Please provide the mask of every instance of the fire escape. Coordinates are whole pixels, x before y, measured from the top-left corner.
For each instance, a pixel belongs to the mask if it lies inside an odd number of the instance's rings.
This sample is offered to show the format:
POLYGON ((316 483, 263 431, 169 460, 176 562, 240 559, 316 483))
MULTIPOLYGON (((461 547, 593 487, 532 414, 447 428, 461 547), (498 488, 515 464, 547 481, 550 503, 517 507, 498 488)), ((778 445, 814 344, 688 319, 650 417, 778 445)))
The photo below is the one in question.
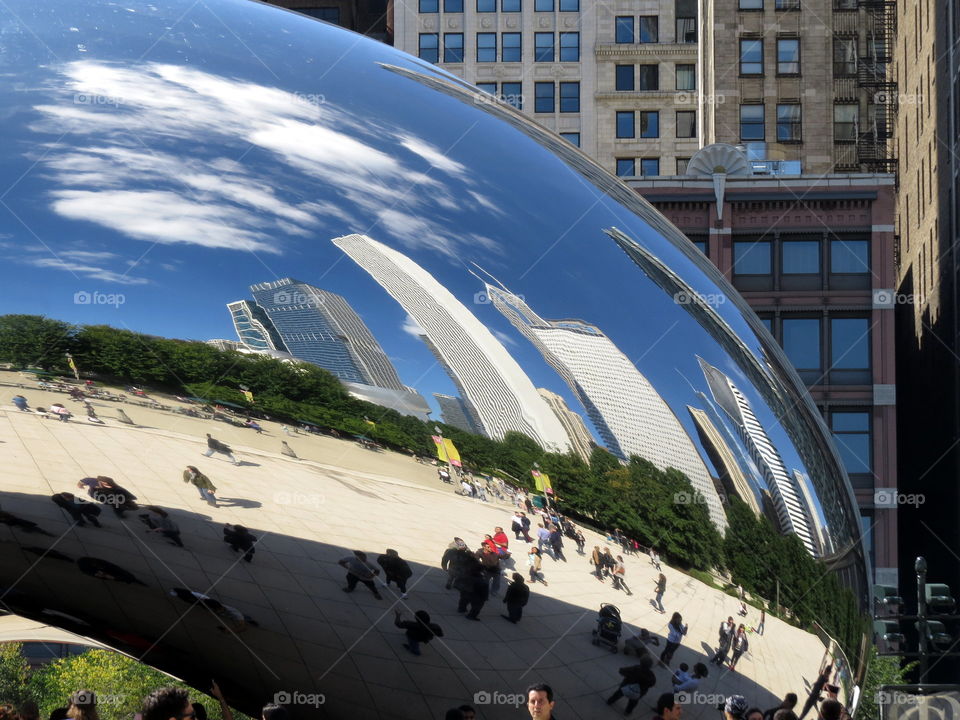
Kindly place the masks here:
POLYGON ((868 115, 859 124, 857 135, 857 159, 863 171, 878 173, 895 172, 897 164, 890 143, 895 127, 898 100, 897 85, 893 78, 893 62, 896 28, 896 0, 859 0, 859 7, 865 11, 866 43, 868 56, 858 58, 857 83, 867 96, 868 115))

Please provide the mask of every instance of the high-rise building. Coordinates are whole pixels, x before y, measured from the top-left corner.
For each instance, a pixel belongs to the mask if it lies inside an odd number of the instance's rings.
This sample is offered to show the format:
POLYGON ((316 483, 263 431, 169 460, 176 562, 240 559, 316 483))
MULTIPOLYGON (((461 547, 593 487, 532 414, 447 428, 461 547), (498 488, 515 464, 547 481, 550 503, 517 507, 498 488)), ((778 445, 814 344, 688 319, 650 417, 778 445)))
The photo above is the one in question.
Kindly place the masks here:
POLYGON ((499 439, 512 430, 527 435, 549 450, 564 452, 570 448, 570 438, 521 367, 489 330, 448 290, 423 268, 406 255, 366 236, 354 234, 334 239, 333 243, 347 254, 395 299, 423 330, 430 341, 431 349, 454 381, 462 397, 474 410, 479 426, 488 437, 499 439))
POLYGON ((818 545, 814 540, 813 532, 808 519, 815 509, 805 505, 808 494, 799 492, 794 479, 789 474, 779 453, 754 413, 750 403, 727 375, 701 358, 700 364, 714 400, 724 411, 743 442, 747 447, 753 460, 762 472, 775 507, 781 532, 795 534, 812 555, 818 555, 818 545))
POLYGON ((582 418, 579 414, 570 409, 563 397, 545 388, 537 388, 537 390, 560 421, 570 437, 572 448, 583 460, 588 461, 595 445, 593 439, 582 418))
POLYGON ((335 294, 296 280, 288 278, 282 280, 260 283, 250 287, 258 306, 262 310, 290 353, 296 357, 313 363, 328 370, 343 381, 375 386, 402 392, 406 391, 389 359, 364 322, 342 296, 335 294))
POLYGON ((687 476, 695 491, 703 495, 713 522, 722 531, 726 526, 726 518, 718 495, 705 465, 692 441, 671 409, 646 378, 612 341, 597 327, 580 320, 546 320, 537 315, 523 299, 505 289, 486 283, 486 292, 491 302, 536 348, 563 379, 583 406, 607 448, 622 460, 636 454, 662 469, 673 466, 687 476))
POLYGON ((755 493, 738 463, 734 453, 725 440, 721 432, 713 423, 704 409, 687 406, 687 409, 695 421, 703 446, 720 476, 720 480, 728 496, 735 496, 748 505, 758 517, 762 512, 755 493))
POLYGON ((255 352, 276 351, 286 352, 286 348, 279 334, 262 307, 245 299, 227 304, 236 332, 243 346, 255 352))
POLYGON ((441 413, 441 421, 448 425, 458 428, 467 432, 478 434, 482 434, 471 420, 469 412, 462 399, 458 397, 437 393, 432 393, 439 406, 441 413))
POLYGON ((392 20, 394 0, 323 0, 322 4, 314 0, 270 0, 272 4, 352 30, 387 44, 393 44, 392 20))
POLYGON ((697 0, 622 0, 616 6, 582 0, 421 0, 394 6, 395 46, 430 62, 500 98, 586 152, 608 170, 623 177, 679 173, 699 146, 697 132, 697 0))

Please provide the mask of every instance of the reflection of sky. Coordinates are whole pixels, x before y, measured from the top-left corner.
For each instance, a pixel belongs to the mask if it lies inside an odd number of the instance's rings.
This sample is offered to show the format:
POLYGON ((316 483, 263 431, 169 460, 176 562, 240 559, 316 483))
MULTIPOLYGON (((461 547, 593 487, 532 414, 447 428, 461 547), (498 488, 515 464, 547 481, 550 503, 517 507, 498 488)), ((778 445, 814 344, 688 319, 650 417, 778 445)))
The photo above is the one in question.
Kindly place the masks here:
MULTIPOLYGON (((706 390, 694 352, 732 377, 778 444, 787 467, 805 467, 749 381, 711 337, 626 258, 602 230, 614 225, 648 247, 700 293, 718 292, 687 254, 660 239, 628 209, 604 196, 561 160, 483 111, 391 74, 373 62, 384 59, 423 71, 423 66, 386 47, 306 19, 254 4, 231 10, 229 34, 213 13, 219 8, 172 3, 170 17, 188 16, 172 29, 156 8, 129 14, 115 8, 117 31, 100 41, 80 9, 64 6, 59 27, 33 25, 49 52, 28 33, 8 38, 9 55, 40 56, 44 62, 25 65, 18 92, 5 91, 4 183, 0 244, 5 312, 40 313, 78 323, 104 323, 159 335, 196 339, 235 338, 224 303, 249 296, 249 284, 290 276, 346 297, 384 347, 402 378, 435 405, 432 392, 456 394, 454 386, 410 328, 406 313, 328 240, 357 231, 398 248, 426 268, 500 338, 535 383, 563 395, 572 409, 583 411, 558 376, 492 306, 472 302, 483 286, 466 271, 471 261, 485 267, 546 318, 580 318, 601 328, 662 394, 699 448, 699 438, 684 405, 700 403, 685 379, 706 390), (74 292, 124 293, 125 305, 74 305, 74 292)), ((754 349, 759 345, 735 306, 720 306, 723 317, 754 349)))

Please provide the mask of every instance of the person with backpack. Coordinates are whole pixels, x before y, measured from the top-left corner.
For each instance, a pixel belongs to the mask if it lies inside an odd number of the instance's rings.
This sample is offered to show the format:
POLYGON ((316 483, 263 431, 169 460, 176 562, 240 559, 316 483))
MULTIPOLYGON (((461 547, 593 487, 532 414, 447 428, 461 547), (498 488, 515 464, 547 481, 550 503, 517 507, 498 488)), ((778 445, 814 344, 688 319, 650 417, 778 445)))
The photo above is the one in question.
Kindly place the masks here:
POLYGON ((402 620, 402 613, 398 609, 395 613, 395 626, 405 630, 406 641, 402 646, 414 655, 420 655, 420 645, 428 643, 435 637, 443 637, 443 631, 440 626, 432 622, 429 614, 424 610, 415 611, 415 621, 402 620))
POLYGON ((183 481, 192 485, 197 488, 202 499, 212 506, 217 507, 217 500, 215 496, 216 488, 207 476, 202 473, 194 466, 187 466, 183 473, 183 481))

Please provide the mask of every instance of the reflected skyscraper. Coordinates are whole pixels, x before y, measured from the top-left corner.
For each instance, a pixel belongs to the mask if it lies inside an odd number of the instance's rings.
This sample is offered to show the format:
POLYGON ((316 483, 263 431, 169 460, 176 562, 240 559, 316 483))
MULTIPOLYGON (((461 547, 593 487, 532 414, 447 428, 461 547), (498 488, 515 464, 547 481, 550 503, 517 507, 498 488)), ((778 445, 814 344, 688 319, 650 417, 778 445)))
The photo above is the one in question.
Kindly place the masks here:
POLYGON ((440 408, 442 422, 470 433, 482 434, 470 419, 470 412, 461 398, 439 393, 432 393, 440 408))
POLYGON ((818 548, 813 536, 809 521, 810 509, 805 506, 793 478, 789 475, 781 457, 744 396, 728 376, 698 356, 699 362, 714 399, 727 415, 750 452, 752 458, 762 472, 775 507, 781 531, 796 534, 810 553, 817 557, 818 548))
POLYGON ((227 304, 235 330, 243 346, 255 352, 277 351, 286 352, 287 348, 263 308, 254 303, 247 300, 241 300, 227 304))
POLYGON ((406 255, 366 236, 353 234, 331 241, 362 268, 398 302, 423 330, 430 342, 431 349, 454 381, 463 398, 474 410, 480 426, 488 437, 500 439, 509 431, 520 432, 532 438, 545 448, 562 452, 570 448, 570 438, 521 367, 493 335, 457 298, 422 267, 406 255))
POLYGON ((486 292, 492 303, 537 349, 564 380, 583 406, 608 449, 623 460, 636 455, 648 460, 661 469, 673 467, 686 474, 695 490, 703 495, 713 522, 721 530, 726 527, 726 518, 718 495, 705 465, 692 441, 668 405, 636 367, 598 327, 576 319, 546 320, 536 314, 523 299, 505 289, 486 283, 486 292))
POLYGON ((721 481, 727 494, 736 496, 749 506, 758 517, 762 512, 750 484, 737 461, 733 451, 725 441, 721 432, 710 419, 708 413, 702 409, 686 406, 696 424, 704 447, 720 476, 721 481))
POLYGON ((577 413, 570 409, 563 397, 545 388, 536 388, 560 421, 569 435, 572 445, 572 449, 586 461, 588 462, 594 446, 594 441, 581 416, 577 413))

